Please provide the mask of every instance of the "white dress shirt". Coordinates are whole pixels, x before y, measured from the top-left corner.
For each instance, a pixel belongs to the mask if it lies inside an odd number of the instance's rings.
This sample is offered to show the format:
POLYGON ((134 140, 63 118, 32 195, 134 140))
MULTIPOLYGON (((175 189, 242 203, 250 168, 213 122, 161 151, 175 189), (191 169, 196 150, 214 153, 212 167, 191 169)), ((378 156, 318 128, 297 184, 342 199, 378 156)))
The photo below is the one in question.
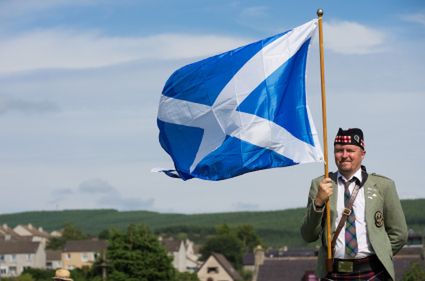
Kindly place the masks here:
MULTIPOLYGON (((353 209, 355 216, 355 222, 358 248, 358 252, 355 257, 356 259, 365 257, 374 254, 374 252, 371 246, 367 233, 365 213, 365 197, 364 188, 361 187, 353 204, 353 209)), ((337 218, 335 222, 335 229, 336 229, 343 214, 344 207, 344 196, 345 188, 342 180, 347 181, 351 180, 353 177, 357 178, 361 183, 362 177, 361 168, 349 179, 347 179, 338 172, 337 177, 338 194, 337 201, 337 218)), ((353 258, 345 255, 345 225, 341 230, 336 241, 334 258, 347 259, 353 258)), ((352 182, 349 186, 350 194, 351 194, 357 182, 352 182)))

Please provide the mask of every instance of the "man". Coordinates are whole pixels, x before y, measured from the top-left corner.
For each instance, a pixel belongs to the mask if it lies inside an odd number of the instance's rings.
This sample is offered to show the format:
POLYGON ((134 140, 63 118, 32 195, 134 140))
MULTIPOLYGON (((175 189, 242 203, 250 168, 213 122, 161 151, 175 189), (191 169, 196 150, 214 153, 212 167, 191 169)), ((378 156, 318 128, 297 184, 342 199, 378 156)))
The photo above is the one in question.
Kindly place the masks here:
POLYGON ((391 258, 403 247, 407 239, 407 227, 404 215, 396 190, 394 182, 387 178, 373 173, 368 175, 365 167, 361 165, 366 153, 364 143, 363 133, 359 128, 345 130, 339 129, 334 142, 334 157, 338 171, 330 174, 329 178, 320 177, 313 180, 310 189, 306 214, 301 229, 302 238, 307 242, 313 242, 321 238, 322 245, 319 251, 317 270, 318 276, 325 280, 395 280, 394 266, 391 258), (330 199, 330 208, 332 235, 332 248, 334 256, 332 272, 327 272, 326 266, 327 254, 327 232, 326 227, 325 204, 330 199))
POLYGON ((70 272, 68 270, 64 269, 60 268, 62 269, 57 269, 55 273, 55 277, 51 278, 55 281, 73 281, 72 277, 71 279, 70 276, 70 272))

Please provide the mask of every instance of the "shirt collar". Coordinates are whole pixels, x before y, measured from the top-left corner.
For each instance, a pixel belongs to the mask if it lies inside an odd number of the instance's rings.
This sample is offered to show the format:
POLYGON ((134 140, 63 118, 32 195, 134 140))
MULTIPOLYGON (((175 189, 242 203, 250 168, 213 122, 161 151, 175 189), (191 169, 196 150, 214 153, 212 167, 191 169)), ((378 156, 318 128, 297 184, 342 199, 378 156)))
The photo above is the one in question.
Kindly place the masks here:
POLYGON ((341 178, 345 181, 348 181, 352 179, 353 178, 358 178, 356 179, 360 182, 362 182, 363 178, 362 177, 362 170, 360 167, 351 178, 347 179, 338 171, 338 179, 342 179, 341 178))

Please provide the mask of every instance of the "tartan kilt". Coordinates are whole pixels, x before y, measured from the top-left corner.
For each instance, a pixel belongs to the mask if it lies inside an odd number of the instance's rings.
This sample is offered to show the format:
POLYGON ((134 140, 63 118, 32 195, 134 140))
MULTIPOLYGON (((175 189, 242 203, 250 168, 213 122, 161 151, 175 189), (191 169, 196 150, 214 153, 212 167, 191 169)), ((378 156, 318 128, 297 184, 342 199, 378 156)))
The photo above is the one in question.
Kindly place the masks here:
POLYGON ((391 278, 385 270, 381 270, 378 272, 373 271, 365 272, 343 273, 330 273, 324 278, 323 278, 319 280, 326 281, 338 281, 342 280, 363 281, 389 281, 393 280, 391 278))

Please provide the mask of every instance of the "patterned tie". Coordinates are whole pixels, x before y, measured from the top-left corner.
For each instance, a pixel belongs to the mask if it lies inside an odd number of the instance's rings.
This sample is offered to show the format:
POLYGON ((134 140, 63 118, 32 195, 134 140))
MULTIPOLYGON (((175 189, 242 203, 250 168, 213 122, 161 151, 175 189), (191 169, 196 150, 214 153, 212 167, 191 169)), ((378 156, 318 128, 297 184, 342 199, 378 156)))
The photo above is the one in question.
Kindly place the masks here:
MULTIPOLYGON (((352 206, 351 211, 351 212, 346 221, 345 230, 345 251, 347 255, 354 258, 356 255, 358 251, 358 246, 357 241, 355 221, 355 216, 354 211, 352 206)), ((356 180, 353 177, 350 181, 346 181, 342 180, 344 185, 345 190, 344 195, 344 199, 345 207, 347 207, 349 203, 351 195, 349 189, 349 185, 356 180)))

